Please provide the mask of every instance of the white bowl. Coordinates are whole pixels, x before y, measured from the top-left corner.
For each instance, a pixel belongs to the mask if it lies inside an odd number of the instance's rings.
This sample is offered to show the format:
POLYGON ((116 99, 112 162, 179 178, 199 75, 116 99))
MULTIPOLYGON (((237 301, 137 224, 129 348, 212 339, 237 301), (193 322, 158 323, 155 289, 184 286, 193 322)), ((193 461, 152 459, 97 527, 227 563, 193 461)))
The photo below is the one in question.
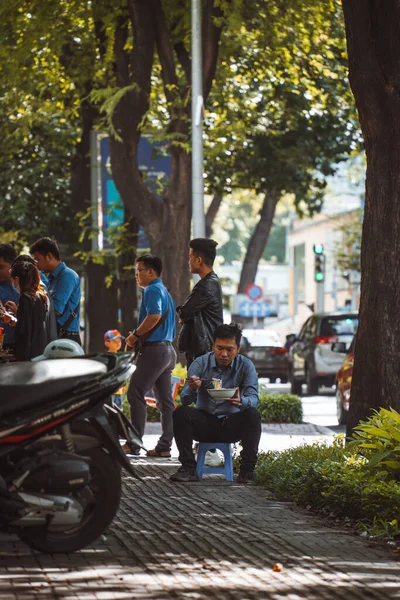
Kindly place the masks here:
POLYGON ((218 400, 227 400, 231 399, 234 394, 235 394, 236 388, 232 388, 234 389, 209 389, 207 390, 209 394, 213 399, 218 400))

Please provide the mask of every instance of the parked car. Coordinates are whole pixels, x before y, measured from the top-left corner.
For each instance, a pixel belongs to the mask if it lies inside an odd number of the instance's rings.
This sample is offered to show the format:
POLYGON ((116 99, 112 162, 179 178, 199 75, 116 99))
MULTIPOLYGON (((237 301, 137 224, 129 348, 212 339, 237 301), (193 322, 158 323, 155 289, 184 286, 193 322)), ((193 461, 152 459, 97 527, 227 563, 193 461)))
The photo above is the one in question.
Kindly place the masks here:
POLYGON ((317 394, 319 385, 333 386, 336 380, 336 374, 341 365, 342 356, 333 350, 333 343, 343 342, 349 346, 354 336, 358 326, 358 314, 354 312, 334 312, 328 313, 315 314, 308 318, 302 327, 299 335, 290 349, 288 357, 289 363, 289 377, 292 393, 300 394, 302 390, 302 384, 306 382, 309 394, 317 394))
POLYGON ((338 421, 340 425, 345 425, 347 421, 349 409, 350 396, 354 362, 355 337, 354 337, 349 348, 345 342, 339 342, 333 346, 333 350, 342 355, 345 354, 342 364, 336 375, 336 395, 337 415, 338 421))
POLYGON ((241 353, 245 354, 254 364, 259 377, 268 377, 271 383, 274 383, 278 377, 282 383, 288 382, 288 368, 287 351, 278 333, 267 329, 245 329, 243 332, 243 342, 241 346, 241 353))

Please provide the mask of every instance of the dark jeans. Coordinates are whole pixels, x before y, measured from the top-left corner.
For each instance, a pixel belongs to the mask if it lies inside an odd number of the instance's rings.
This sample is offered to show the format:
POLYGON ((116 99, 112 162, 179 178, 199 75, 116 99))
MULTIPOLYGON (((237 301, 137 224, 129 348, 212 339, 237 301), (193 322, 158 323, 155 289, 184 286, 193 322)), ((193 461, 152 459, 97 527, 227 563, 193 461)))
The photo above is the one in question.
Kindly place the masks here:
POLYGON ((160 411, 161 415, 162 434, 157 444, 157 448, 161 450, 167 450, 171 448, 173 436, 172 415, 175 407, 172 395, 171 374, 176 362, 176 353, 172 345, 152 345, 143 347, 137 360, 136 369, 131 378, 127 394, 131 412, 131 421, 142 438, 144 434, 147 414, 146 393, 153 388, 157 407, 160 411))
POLYGON ((62 329, 60 333, 59 331, 59 339, 69 339, 75 342, 76 342, 80 345, 82 345, 80 334, 77 332, 63 332, 62 329))
POLYGON ((174 411, 173 416, 174 437, 179 451, 179 459, 182 465, 192 468, 196 468, 196 462, 192 450, 193 440, 201 442, 234 442, 241 441, 243 448, 241 454, 241 472, 253 471, 257 460, 258 447, 261 434, 261 418, 257 409, 251 408, 230 415, 225 418, 219 418, 206 412, 190 406, 180 406, 174 411))

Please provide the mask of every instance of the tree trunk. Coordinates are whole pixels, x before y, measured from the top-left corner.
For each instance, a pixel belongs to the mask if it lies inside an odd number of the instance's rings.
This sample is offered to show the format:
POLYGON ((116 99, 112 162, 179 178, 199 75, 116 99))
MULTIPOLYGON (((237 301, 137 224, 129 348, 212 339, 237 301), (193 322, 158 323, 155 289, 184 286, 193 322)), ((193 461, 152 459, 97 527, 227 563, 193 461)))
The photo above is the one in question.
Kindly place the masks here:
MULTIPOLYGON (((190 77, 190 57, 182 44, 174 48, 163 4, 160 0, 127 0, 130 24, 135 42, 132 51, 128 50, 128 33, 127 22, 121 19, 116 30, 115 41, 115 73, 118 86, 126 91, 113 112, 113 125, 118 134, 110 139, 110 156, 113 179, 125 206, 143 227, 150 240, 152 252, 161 258, 164 266, 163 279, 178 305, 185 299, 189 291, 188 247, 192 214, 191 197, 191 157, 187 149, 190 143, 190 121, 191 107, 187 100, 190 90, 190 79, 184 81, 176 64, 176 57, 183 64, 186 77, 190 77), (157 199, 147 188, 138 170, 137 151, 145 115, 149 109, 152 73, 155 47, 158 55, 170 119, 168 130, 171 152, 171 174, 169 182, 161 200, 157 199)), ((209 93, 215 73, 220 38, 222 30, 223 12, 214 0, 206 0, 203 7, 203 95, 205 101, 209 93)))
POLYGON ((206 237, 209 238, 211 237, 213 228, 213 224, 218 212, 222 202, 224 196, 217 194, 215 194, 209 207, 206 214, 206 237))
POLYGON ((256 276, 259 262, 265 249, 273 222, 277 203, 279 199, 279 193, 275 191, 265 193, 263 205, 260 212, 260 218, 250 239, 243 265, 238 289, 238 293, 245 293, 247 286, 254 283, 256 276))
POLYGON ((118 324, 117 320, 118 316, 117 307, 117 282, 114 277, 110 287, 106 287, 105 281, 110 272, 108 266, 89 263, 86 267, 87 295, 86 299, 87 328, 85 332, 88 337, 88 349, 90 353, 95 352, 105 352, 104 339, 104 334, 107 330, 117 328, 118 324))
POLYGON ((367 159, 366 200, 363 227, 361 255, 361 282, 360 323, 358 328, 347 434, 351 435, 352 429, 359 421, 370 415, 372 409, 388 406, 400 410, 400 375, 399 364, 400 342, 400 272, 399 268, 400 242, 400 75, 399 67, 400 51, 399 25, 400 21, 400 5, 394 0, 388 0, 383 4, 378 0, 343 0, 348 47, 350 80, 360 118, 367 159))
POLYGON ((119 325, 123 334, 127 335, 128 331, 133 331, 137 324, 137 288, 134 267, 135 269, 135 260, 137 256, 137 242, 139 226, 137 220, 132 217, 126 207, 125 209, 125 222, 128 226, 127 237, 127 249, 119 256, 119 297, 120 319, 119 325))
POLYGON ((163 263, 163 279, 177 304, 183 302, 189 291, 188 247, 190 236, 188 224, 191 220, 191 157, 182 150, 172 149, 172 165, 170 182, 162 200, 155 199, 142 181, 137 167, 131 156, 136 156, 137 148, 134 143, 128 144, 121 143, 114 139, 110 139, 110 152, 113 176, 117 188, 130 212, 144 228, 150 240, 152 253, 160 257, 163 263))

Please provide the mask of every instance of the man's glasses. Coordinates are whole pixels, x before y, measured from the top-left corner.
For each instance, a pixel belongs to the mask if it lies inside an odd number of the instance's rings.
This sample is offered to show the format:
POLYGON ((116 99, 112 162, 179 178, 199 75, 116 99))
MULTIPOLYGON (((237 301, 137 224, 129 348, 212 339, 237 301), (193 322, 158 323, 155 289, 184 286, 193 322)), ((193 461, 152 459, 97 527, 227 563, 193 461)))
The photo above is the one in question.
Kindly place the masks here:
POLYGON ((140 273, 142 271, 147 270, 151 270, 148 268, 142 268, 138 269, 135 269, 135 273, 140 273))

